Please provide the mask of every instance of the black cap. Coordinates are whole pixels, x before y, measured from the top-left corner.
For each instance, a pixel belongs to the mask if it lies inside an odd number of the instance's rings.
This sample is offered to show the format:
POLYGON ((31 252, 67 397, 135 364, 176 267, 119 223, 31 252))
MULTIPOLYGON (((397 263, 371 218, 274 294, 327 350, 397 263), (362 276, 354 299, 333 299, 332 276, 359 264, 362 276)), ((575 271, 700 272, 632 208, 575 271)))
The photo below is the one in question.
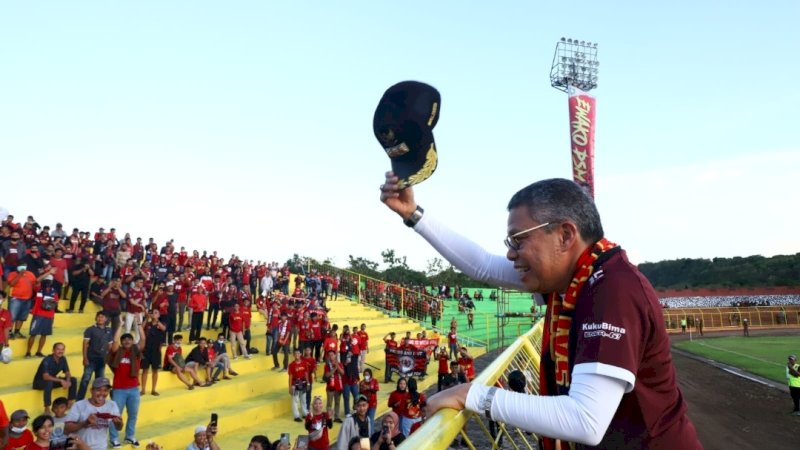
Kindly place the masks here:
POLYGON ((419 183, 430 177, 437 167, 438 158, 432 131, 438 121, 441 99, 439 92, 430 85, 414 81, 404 81, 389 88, 383 95, 375 111, 373 122, 374 134, 391 160, 393 170, 400 180, 401 187, 411 186, 419 183))

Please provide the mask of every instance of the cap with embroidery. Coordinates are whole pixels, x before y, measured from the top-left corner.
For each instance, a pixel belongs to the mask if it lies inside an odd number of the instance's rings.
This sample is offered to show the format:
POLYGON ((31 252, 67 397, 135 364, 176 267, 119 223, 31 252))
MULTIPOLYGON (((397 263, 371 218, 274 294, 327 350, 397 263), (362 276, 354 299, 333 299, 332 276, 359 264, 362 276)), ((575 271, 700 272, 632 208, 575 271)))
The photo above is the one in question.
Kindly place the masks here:
POLYGON ((432 86, 416 81, 404 81, 390 87, 383 95, 375 111, 373 122, 373 132, 386 153, 390 157, 393 172, 400 180, 400 187, 416 185, 430 177, 438 166, 438 156, 432 131, 438 121, 441 103, 440 93, 432 86))

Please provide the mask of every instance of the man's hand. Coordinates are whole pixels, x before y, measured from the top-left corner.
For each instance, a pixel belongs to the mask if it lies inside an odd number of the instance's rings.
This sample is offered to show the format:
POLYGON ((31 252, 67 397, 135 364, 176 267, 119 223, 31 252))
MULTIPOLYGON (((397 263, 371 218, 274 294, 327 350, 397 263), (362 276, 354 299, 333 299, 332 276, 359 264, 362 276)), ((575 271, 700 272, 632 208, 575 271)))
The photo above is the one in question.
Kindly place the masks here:
POLYGON ((86 422, 87 426, 94 425, 96 424, 97 418, 96 414, 92 414, 88 416, 86 422))
POLYGON ((70 381, 66 379, 63 379, 59 381, 61 385, 64 389, 68 389, 71 387, 71 383, 70 381))
POLYGON ((393 211, 397 213, 404 220, 409 218, 417 208, 414 198, 413 189, 409 187, 400 190, 399 183, 399 178, 392 172, 390 171, 385 173, 385 182, 380 186, 381 192, 380 200, 384 203, 393 211))
POLYGON ((427 400, 427 404, 425 408, 426 417, 430 417, 439 410, 446 408, 454 409, 459 411, 464 409, 468 392, 471 386, 471 383, 465 383, 453 387, 440 392, 434 395, 427 400))
POLYGON ((87 358, 84 358, 83 361, 83 366, 86 367, 89 365, 89 362, 87 358))
POLYGON ((295 387, 290 385, 289 390, 290 395, 294 395, 295 391, 295 387))

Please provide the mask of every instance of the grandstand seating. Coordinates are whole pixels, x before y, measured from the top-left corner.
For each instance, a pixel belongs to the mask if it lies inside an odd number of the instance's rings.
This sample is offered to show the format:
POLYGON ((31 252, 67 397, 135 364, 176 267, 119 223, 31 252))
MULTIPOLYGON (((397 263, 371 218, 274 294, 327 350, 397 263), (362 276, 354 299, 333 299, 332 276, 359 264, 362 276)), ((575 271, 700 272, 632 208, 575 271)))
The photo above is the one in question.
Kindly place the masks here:
MULTIPOLYGON (((263 354, 265 343, 265 321, 254 313, 252 327, 253 343, 261 352, 250 360, 239 359, 233 362, 233 367, 240 375, 229 381, 222 381, 211 387, 188 390, 172 373, 161 371, 158 383, 159 398, 148 394, 142 398, 136 437, 143 443, 154 441, 162 445, 165 450, 184 449, 191 440, 194 426, 207 424, 211 411, 219 414, 220 433, 218 439, 222 448, 245 448, 252 434, 265 434, 274 441, 283 432, 288 432, 293 436, 306 433, 301 424, 292 421, 287 374, 272 371, 272 357, 263 354)), ((407 319, 388 317, 379 311, 340 298, 339 302, 329 302, 331 323, 354 325, 366 322, 370 340, 370 352, 366 362, 383 369, 384 358, 382 337, 390 332, 421 331, 421 326, 407 319)), ((0 366, 0 396, 9 412, 18 409, 25 409, 34 417, 42 411, 42 392, 31 390, 31 382, 39 363, 39 358, 24 359, 26 338, 11 341, 14 358, 10 364, 0 366)), ((84 314, 58 314, 55 319, 55 329, 45 348, 48 354, 54 342, 65 342, 67 349, 66 355, 73 375, 80 380, 83 369, 80 356, 83 330, 93 323, 95 307, 89 307, 84 314)), ((386 400, 394 385, 381 384, 378 415, 386 410, 386 400)), ((419 383, 423 390, 435 382, 435 366, 430 365, 431 375, 419 383)), ((314 395, 324 395, 324 384, 315 383, 314 395)), ((216 337, 216 330, 202 330, 205 337, 216 337)), ((63 390, 54 390, 53 398, 67 394, 63 390)), ((338 432, 339 424, 334 425, 332 440, 338 432)), ((22 330, 27 335, 27 323, 22 330)))

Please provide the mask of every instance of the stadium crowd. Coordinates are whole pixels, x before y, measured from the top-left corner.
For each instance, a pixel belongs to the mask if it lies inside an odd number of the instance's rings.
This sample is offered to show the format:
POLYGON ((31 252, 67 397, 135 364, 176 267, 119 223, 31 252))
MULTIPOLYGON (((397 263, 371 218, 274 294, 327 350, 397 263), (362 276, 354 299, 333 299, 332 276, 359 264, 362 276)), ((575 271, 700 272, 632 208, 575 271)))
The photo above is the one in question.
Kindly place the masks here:
MULTIPOLYGON (((337 447, 343 450, 368 437, 371 449, 393 448, 423 420, 424 395, 417 392, 414 377, 401 377, 389 403, 392 411, 376 422, 378 382, 365 362, 369 339, 365 324, 341 327, 328 321, 326 301, 337 300, 340 288, 353 281, 318 271, 296 277, 294 291, 289 292, 291 274, 287 265, 248 260, 233 255, 226 261, 215 252, 178 250, 172 239, 159 248, 152 237, 146 243, 127 234, 120 237, 113 228, 92 233, 75 228, 68 234, 60 222, 53 228, 39 225, 30 215, 24 223, 17 223, 11 214, 0 223, 0 349, 5 363, 11 362, 10 339, 27 339, 25 358, 41 358, 37 371, 31 375, 33 389, 42 391, 43 413, 28 424, 28 412, 16 409, 9 415, 0 401, 0 450, 63 445, 59 448, 102 449, 141 446, 136 436, 137 417, 144 395, 159 396, 158 383, 160 371, 175 375, 188 389, 207 388, 238 375, 233 366, 239 357, 248 358, 260 351, 251 345, 252 313, 263 315, 267 328, 265 355, 273 359, 273 370, 287 372, 294 418, 308 430, 309 448, 321 449, 329 447, 328 429, 341 422, 337 447), (69 369, 64 342, 54 342, 50 354, 44 355, 46 339, 59 331, 53 327, 57 313, 86 315, 82 354, 83 372, 80 378, 69 369), (320 396, 312 398, 311 388, 320 364, 324 367, 321 382, 326 384, 326 409, 320 396), (84 314, 88 300, 100 306, 95 315, 84 314), (219 331, 214 340, 201 336, 202 327, 219 331), (67 396, 52 399, 53 390, 63 388, 67 396), (60 299, 69 300, 65 311, 59 310, 60 299), (29 315, 33 317, 27 330, 22 328, 29 315), (343 396, 344 415, 339 413, 343 396), (185 354, 184 342, 192 346, 185 354), (127 421, 120 417, 127 410, 127 421)), ((474 367, 465 347, 459 347, 455 320, 447 337, 450 351, 427 348, 427 360, 439 360, 439 389, 474 378, 474 367)), ((216 449, 217 423, 198 426, 188 449, 216 449)), ((400 368, 390 369, 388 356, 391 349, 415 351, 410 332, 398 343, 394 332, 385 336, 387 381, 400 368)), ((407 298, 420 318, 440 310, 436 299, 420 298, 407 298)), ((272 442, 265 436, 255 436, 249 446, 255 450, 291 447, 284 438, 272 442)), ((380 287, 367 283, 368 296, 380 287)), ((422 332, 416 339, 428 339, 422 332)))
POLYGON ((660 299, 661 304, 666 308, 692 308, 715 307, 741 307, 795 305, 800 304, 800 295, 754 295, 750 296, 710 296, 670 297, 660 299))

